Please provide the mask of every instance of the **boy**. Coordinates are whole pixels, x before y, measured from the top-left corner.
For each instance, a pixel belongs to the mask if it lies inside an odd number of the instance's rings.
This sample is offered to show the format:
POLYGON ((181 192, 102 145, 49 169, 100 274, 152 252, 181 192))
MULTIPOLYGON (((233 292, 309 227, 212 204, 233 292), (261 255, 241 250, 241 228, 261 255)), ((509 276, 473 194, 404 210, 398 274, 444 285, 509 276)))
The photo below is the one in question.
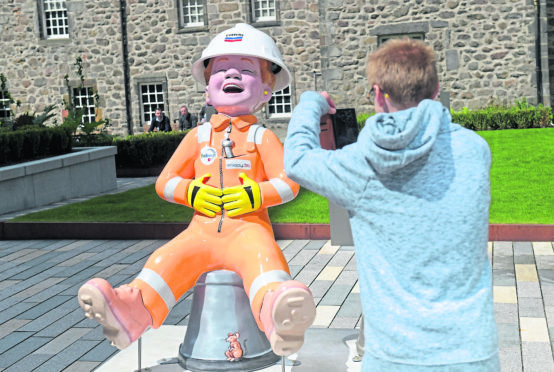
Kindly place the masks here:
POLYGON ((124 348, 134 341, 149 327, 159 328, 178 299, 195 284, 199 276, 205 272, 222 269, 235 271, 241 276, 257 324, 265 333, 274 352, 279 355, 289 355, 297 351, 303 343, 305 331, 315 319, 315 304, 310 290, 302 283, 292 280, 285 258, 274 239, 267 208, 292 200, 298 193, 300 187, 285 175, 283 167, 283 148, 275 134, 256 124, 256 117, 251 115, 271 99, 271 92, 283 89, 290 83, 290 75, 273 40, 266 34, 246 24, 240 24, 215 36, 193 67, 193 76, 199 83, 206 84, 206 101, 218 111, 203 125, 193 128, 184 139, 158 178, 156 185, 157 194, 165 200, 194 208, 195 213, 189 226, 184 232, 152 254, 138 277, 129 284, 114 289, 103 279, 91 279, 79 289, 79 301, 87 316, 98 320, 104 328, 104 333, 118 348, 124 348))
POLYGON ((290 178, 346 208, 349 213, 355 245, 365 329, 365 352, 362 363, 362 371, 464 371, 499 371, 497 333, 493 310, 491 268, 487 257, 490 152, 486 142, 476 134, 451 122, 450 114, 440 103, 433 101, 438 92, 438 79, 434 54, 423 42, 405 39, 389 41, 368 57, 367 75, 377 114, 367 120, 357 142, 336 151, 321 150, 319 143, 320 116, 336 111, 332 100, 327 93, 305 92, 293 113, 285 143, 285 170, 290 178))

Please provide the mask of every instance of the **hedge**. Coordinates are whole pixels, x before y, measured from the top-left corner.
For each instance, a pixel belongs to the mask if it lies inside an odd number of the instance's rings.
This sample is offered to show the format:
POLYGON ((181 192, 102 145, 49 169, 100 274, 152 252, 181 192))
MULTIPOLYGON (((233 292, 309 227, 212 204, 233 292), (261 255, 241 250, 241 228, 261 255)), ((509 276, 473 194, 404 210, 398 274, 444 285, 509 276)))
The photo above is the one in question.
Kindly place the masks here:
MULTIPOLYGON (((491 107, 480 110, 469 110, 465 108, 457 112, 451 111, 452 122, 457 123, 469 129, 477 131, 488 130, 513 129, 536 128, 545 128, 552 124, 552 108, 540 106, 536 107, 530 106, 526 108, 520 108, 514 107, 510 108, 496 107, 491 107)), ((358 115, 357 119, 360 129, 365 125, 365 120, 375 113, 367 114, 363 113, 358 115)))
POLYGON ((148 133, 138 135, 128 136, 124 138, 110 138, 106 136, 98 135, 84 136, 78 137, 74 143, 75 146, 100 146, 113 145, 117 146, 116 165, 117 169, 126 168, 149 168, 162 166, 167 163, 182 140, 188 132, 178 131, 174 131, 166 133, 162 132, 148 133))
POLYGON ((458 112, 452 112, 452 121, 472 130, 480 131, 485 130, 513 129, 536 128, 544 128, 549 126, 551 122, 552 112, 551 107, 529 107, 531 108, 519 109, 515 108, 507 109, 487 109, 471 111, 467 110, 462 110, 458 112))
MULTIPOLYGON (((174 131, 167 133, 148 133, 120 138, 102 134, 73 137, 73 146, 117 146, 116 168, 152 168, 162 166, 166 164, 182 140, 188 132, 174 131)), ((71 142, 69 133, 61 127, 51 127, 51 128, 29 129, 18 131, 0 131, 0 164, 22 161, 33 157, 55 155, 71 151, 71 142)), ((534 107, 530 106, 525 108, 514 107, 510 108, 496 107, 491 107, 480 110, 471 111, 465 108, 457 112, 451 112, 453 121, 473 130, 486 130, 547 127, 551 124, 552 112, 550 107, 534 107)), ((361 130, 366 119, 373 114, 360 113, 357 118, 361 130)))
POLYGON ((59 155, 71 152, 72 148, 71 134, 62 127, 26 127, 26 128, 14 131, 0 131, 0 165, 5 165, 32 160, 39 157, 43 157, 59 155))

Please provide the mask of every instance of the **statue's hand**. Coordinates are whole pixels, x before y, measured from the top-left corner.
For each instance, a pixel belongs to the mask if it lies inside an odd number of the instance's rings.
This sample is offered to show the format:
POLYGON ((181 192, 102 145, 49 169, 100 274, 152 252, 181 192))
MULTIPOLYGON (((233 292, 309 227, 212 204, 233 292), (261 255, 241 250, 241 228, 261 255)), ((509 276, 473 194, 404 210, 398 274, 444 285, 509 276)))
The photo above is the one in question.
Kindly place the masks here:
POLYGON ((223 189, 223 198, 222 196, 223 208, 228 212, 228 216, 232 217, 252 212, 260 208, 261 204, 261 192, 258 183, 246 176, 246 173, 241 173, 239 177, 241 185, 230 187, 223 189))
POLYGON ((189 185, 187 191, 187 199, 190 205, 197 211, 213 218, 217 212, 221 211, 221 207, 222 199, 221 201, 222 191, 219 189, 205 184, 212 175, 208 173, 193 180, 189 185))

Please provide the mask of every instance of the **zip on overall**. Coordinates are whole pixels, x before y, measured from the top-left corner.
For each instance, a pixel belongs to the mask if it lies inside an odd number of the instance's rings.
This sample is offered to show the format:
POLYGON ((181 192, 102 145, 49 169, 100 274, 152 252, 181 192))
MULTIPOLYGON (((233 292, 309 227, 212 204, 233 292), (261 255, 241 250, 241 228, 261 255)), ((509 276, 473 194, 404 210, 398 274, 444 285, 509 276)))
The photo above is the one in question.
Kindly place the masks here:
MULTIPOLYGON (((233 141, 229 138, 232 128, 232 124, 229 122, 229 126, 226 131, 224 139, 222 140, 222 144, 221 155, 219 160, 220 180, 220 187, 222 191, 224 187, 223 178, 223 158, 233 158, 234 156, 232 152, 233 141)), ((223 207, 223 202, 221 205, 221 216, 220 221, 218 227, 218 233, 221 232, 223 220, 225 215, 225 211, 223 207)))
MULTIPOLYGON (((222 191, 224 187, 223 176, 223 160, 243 156, 233 154, 232 148, 234 145, 234 141, 229 138, 232 128, 232 124, 229 122, 229 126, 226 130, 224 137, 222 141, 221 150, 221 155, 219 159, 220 183, 220 187, 222 191)), ((223 208, 223 204, 221 204, 221 210, 222 212, 218 227, 218 232, 221 232, 223 222, 225 215, 225 209, 223 208)), ((258 125, 254 125, 249 128, 249 131, 254 131, 252 138, 255 147, 255 140, 257 133, 260 128, 258 125)))

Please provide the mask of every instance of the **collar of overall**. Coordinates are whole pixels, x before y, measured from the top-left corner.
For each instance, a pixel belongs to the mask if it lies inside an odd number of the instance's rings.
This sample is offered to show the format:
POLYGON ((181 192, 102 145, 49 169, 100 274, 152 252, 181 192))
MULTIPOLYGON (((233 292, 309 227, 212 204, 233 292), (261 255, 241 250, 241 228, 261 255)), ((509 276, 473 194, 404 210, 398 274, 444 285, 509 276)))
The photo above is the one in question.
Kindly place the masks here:
POLYGON ((214 130, 219 131, 223 130, 228 127, 229 123, 231 123, 240 130, 249 126, 257 122, 257 118, 253 115, 245 115, 234 117, 230 117, 226 115, 222 114, 215 114, 210 118, 210 122, 213 126, 214 130))

